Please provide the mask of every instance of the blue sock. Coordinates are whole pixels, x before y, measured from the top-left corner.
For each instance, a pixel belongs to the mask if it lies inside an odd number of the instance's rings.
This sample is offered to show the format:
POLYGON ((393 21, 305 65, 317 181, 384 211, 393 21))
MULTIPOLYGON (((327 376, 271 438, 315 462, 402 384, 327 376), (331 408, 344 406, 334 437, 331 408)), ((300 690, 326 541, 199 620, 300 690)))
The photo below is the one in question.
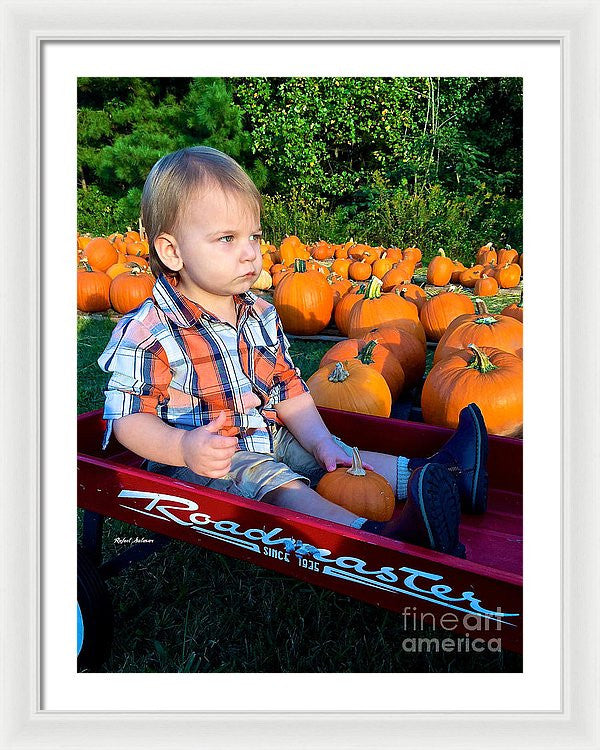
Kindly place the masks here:
POLYGON ((410 459, 400 456, 397 459, 396 495, 397 499, 406 499, 408 482, 411 472, 408 466, 410 459))

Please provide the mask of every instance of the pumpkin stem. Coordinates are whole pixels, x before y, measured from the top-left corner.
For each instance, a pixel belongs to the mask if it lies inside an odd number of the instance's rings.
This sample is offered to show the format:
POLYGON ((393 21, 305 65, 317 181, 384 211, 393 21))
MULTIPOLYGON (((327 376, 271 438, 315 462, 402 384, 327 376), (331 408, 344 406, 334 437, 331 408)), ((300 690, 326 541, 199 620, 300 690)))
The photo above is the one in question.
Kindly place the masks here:
POLYGON ((93 272, 93 270, 87 258, 88 257, 82 257, 80 261, 84 268, 87 272, 93 272))
POLYGON ((359 352, 356 358, 365 365, 374 364, 373 351, 378 342, 374 339, 365 344, 359 352))
POLYGON ((339 360, 330 374, 328 378, 329 382, 343 382, 349 377, 349 373, 344 367, 343 363, 339 360))
POLYGON ((302 273, 306 272, 306 260, 298 258, 297 257, 294 261, 294 271, 297 272, 302 273))
POLYGON ((475 301, 475 308, 477 313, 481 315, 488 315, 488 311, 484 301, 479 298, 477 298, 473 301, 475 301))
POLYGON ((498 368, 494 365, 486 354, 474 344, 469 344, 468 348, 472 349, 474 353, 474 359, 468 366, 469 369, 475 369, 482 373, 486 373, 498 368))
POLYGON ((362 465, 360 454, 358 448, 354 447, 352 449, 352 467, 347 470, 347 473, 353 476, 366 476, 366 472, 362 465))
POLYGON ((438 256, 439 255, 443 257, 446 257, 445 252, 443 249, 444 248, 439 248, 438 252, 438 256))
POLYGON ((382 281, 376 277, 373 276, 369 281, 366 286, 365 293, 364 292, 365 299, 375 299, 381 297, 381 293, 382 281))

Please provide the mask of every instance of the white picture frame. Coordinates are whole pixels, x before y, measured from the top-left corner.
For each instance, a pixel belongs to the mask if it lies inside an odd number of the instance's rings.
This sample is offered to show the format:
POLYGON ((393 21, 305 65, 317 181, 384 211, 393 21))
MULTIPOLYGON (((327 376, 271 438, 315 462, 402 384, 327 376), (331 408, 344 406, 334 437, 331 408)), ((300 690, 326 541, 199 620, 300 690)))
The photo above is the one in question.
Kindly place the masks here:
POLYGON ((599 535, 598 404, 598 325, 593 304, 599 261, 594 249, 600 223, 597 215, 600 157, 598 124, 600 115, 599 62, 600 3, 566 1, 504 3, 481 0, 356 4, 331 0, 299 6, 275 2, 157 3, 110 5, 95 2, 13 3, 2 1, 1 49, 2 59, 2 209, 6 226, 18 227, 19 242, 8 241, 0 296, 3 411, 1 434, 4 500, 0 503, 3 562, 0 568, 3 613, 0 642, 0 735, 3 748, 57 748, 69 746, 128 748, 169 746, 242 747, 428 747, 440 743, 467 747, 480 745, 482 736, 490 747, 521 744, 531 747, 600 748, 598 687, 599 535), (563 67, 563 263, 557 274, 562 290, 562 376, 563 616, 562 707, 560 711, 500 712, 311 712, 110 712, 40 711, 40 532, 41 480, 40 369, 43 347, 39 301, 44 258, 40 269, 40 121, 42 51, 44 40, 120 39, 251 39, 460 40, 557 40, 561 43, 563 67))

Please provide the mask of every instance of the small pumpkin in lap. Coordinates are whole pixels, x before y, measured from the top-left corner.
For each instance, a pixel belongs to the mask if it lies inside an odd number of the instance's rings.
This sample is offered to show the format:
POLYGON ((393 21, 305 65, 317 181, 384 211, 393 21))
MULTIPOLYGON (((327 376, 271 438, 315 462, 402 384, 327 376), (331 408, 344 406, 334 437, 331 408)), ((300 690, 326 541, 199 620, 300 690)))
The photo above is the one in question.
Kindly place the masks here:
POLYGON ((345 508, 358 516, 374 521, 383 522, 390 520, 393 514, 395 503, 394 490, 384 477, 377 473, 363 468, 358 448, 353 448, 353 463, 351 468, 341 467, 325 474, 316 487, 316 492, 329 501, 345 508))

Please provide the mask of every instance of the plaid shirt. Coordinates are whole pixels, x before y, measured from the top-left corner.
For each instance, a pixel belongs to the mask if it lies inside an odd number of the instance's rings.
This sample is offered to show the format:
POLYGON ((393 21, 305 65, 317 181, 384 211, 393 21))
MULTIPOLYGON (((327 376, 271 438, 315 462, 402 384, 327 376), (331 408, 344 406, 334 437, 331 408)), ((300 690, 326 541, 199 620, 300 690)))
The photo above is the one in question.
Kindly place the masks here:
POLYGON ((108 421, 102 447, 107 446, 112 430, 112 421, 129 414, 142 412, 155 414, 171 426, 191 429, 208 424, 223 409, 227 415, 227 425, 240 427, 239 449, 264 453, 272 452, 272 426, 280 422, 274 408, 276 403, 309 391, 292 361, 279 317, 273 305, 249 292, 235 297, 237 316, 237 329, 181 295, 162 274, 155 283, 153 296, 119 321, 105 350, 97 362, 111 376, 105 395, 104 419, 108 421), (248 400, 255 402, 258 395, 260 406, 248 408, 248 400), (256 428, 252 435, 244 431, 256 428))

